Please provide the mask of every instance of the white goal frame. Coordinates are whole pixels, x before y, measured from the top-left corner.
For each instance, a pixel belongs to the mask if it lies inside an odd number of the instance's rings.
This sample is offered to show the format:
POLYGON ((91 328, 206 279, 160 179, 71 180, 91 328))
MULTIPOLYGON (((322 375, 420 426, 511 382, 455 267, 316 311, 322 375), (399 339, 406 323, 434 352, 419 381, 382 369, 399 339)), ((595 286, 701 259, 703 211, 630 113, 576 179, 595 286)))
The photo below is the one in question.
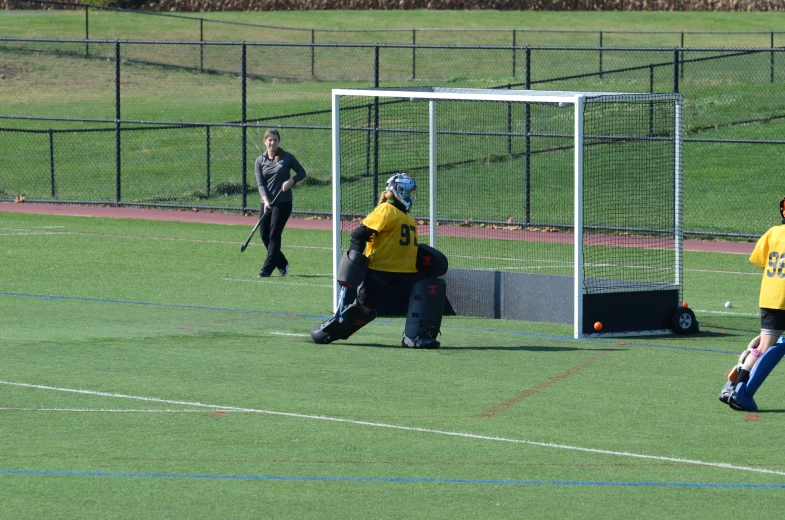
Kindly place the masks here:
POLYGON ((550 103, 574 110, 574 187, 573 310, 573 337, 578 338, 602 336, 636 336, 650 334, 668 334, 674 331, 667 328, 621 333, 587 333, 584 329, 584 313, 583 254, 584 238, 583 215, 583 146, 584 104, 591 103, 594 98, 611 97, 619 101, 673 101, 675 106, 673 142, 675 153, 675 193, 674 240, 675 262, 674 287, 678 289, 678 300, 682 302, 683 286, 682 263, 683 240, 682 201, 683 171, 682 149, 683 133, 682 128, 683 98, 681 94, 556 91, 475 89, 428 87, 421 90, 415 88, 397 89, 332 89, 332 153, 333 309, 337 308, 340 288, 336 279, 341 253, 341 224, 340 205, 341 195, 340 120, 341 98, 345 96, 362 96, 376 98, 427 100, 429 107, 429 155, 430 210, 429 229, 430 246, 437 247, 436 188, 438 180, 436 111, 438 100, 488 101, 550 103))

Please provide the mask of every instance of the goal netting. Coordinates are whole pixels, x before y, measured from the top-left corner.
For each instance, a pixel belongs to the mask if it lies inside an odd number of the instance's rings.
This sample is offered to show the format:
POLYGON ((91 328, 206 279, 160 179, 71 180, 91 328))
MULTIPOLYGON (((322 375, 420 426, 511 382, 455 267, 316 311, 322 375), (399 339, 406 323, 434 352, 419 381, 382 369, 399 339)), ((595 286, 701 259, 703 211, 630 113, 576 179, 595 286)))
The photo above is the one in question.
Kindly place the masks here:
POLYGON ((388 178, 399 171, 411 175, 418 183, 418 197, 411 211, 418 223, 420 239, 444 252, 449 259, 448 302, 455 314, 574 323, 576 338, 596 333, 589 325, 602 320, 604 334, 664 332, 670 328, 667 316, 681 302, 681 97, 677 94, 641 94, 429 88, 333 90, 333 216, 335 220, 334 250, 337 259, 348 246, 350 232, 376 204, 388 178))

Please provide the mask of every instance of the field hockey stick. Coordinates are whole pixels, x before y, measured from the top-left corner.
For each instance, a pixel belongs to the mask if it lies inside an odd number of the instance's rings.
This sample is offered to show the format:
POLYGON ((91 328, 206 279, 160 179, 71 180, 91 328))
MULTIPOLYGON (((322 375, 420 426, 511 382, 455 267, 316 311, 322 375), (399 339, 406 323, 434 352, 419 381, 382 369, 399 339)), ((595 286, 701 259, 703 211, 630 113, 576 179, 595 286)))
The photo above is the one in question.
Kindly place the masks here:
POLYGON ((341 287, 339 297, 338 305, 337 309, 335 313, 335 318, 339 323, 343 323, 343 317, 342 315, 345 296, 347 291, 347 286, 341 282, 341 287))
MULTIPOLYGON (((252 239, 257 230, 262 223, 264 219, 270 212, 263 211, 261 216, 249 235, 248 239, 246 241, 241 247, 240 252, 244 252, 247 247, 252 239)), ((282 189, 274 198, 272 202, 269 204, 270 208, 274 204, 278 197, 283 191, 282 189)))

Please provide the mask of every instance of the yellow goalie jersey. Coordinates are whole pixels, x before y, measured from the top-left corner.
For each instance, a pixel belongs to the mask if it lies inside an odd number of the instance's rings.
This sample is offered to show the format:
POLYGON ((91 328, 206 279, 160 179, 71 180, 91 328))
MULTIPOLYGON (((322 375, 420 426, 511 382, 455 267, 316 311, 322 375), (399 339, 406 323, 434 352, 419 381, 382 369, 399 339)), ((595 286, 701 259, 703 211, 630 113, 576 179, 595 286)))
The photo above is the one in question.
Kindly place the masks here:
POLYGON ((416 224, 412 216, 389 203, 381 203, 361 222, 367 227, 376 231, 367 244, 365 254, 369 259, 369 269, 388 272, 413 273, 417 272, 416 263, 418 247, 418 238, 416 224))
POLYGON ((749 259, 756 266, 764 268, 760 291, 759 306, 763 308, 785 310, 785 225, 779 225, 771 228, 759 239, 749 259))

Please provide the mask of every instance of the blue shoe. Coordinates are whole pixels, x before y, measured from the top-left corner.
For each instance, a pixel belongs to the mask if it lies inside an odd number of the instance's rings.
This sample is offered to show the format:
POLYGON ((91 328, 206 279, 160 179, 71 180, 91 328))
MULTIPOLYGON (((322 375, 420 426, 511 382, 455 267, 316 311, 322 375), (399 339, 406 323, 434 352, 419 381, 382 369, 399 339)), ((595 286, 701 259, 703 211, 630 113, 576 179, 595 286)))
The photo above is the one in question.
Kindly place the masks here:
POLYGON ((747 395, 746 388, 746 383, 739 383, 729 397, 728 404, 732 409, 739 411, 747 411, 754 412, 758 411, 758 406, 751 396, 747 395))
POLYGON ((287 262, 286 266, 278 269, 280 277, 281 276, 286 276, 288 272, 290 266, 291 265, 287 262))
POLYGON ((270 277, 271 273, 263 271, 261 271, 258 276, 263 278, 266 277, 270 277))
POLYGON ((730 381, 726 381, 725 385, 723 386, 719 395, 719 400, 727 405, 734 390, 734 384, 730 381))

